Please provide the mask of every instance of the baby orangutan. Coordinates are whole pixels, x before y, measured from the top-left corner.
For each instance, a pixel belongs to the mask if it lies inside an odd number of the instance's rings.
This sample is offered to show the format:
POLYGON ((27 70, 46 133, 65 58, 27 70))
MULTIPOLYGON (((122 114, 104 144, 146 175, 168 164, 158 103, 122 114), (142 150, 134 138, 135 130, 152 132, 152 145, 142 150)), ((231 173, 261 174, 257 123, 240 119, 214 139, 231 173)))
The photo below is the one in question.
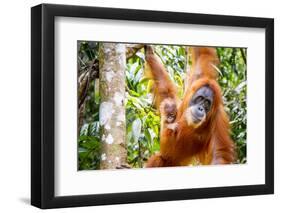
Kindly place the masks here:
POLYGON ((177 123, 175 122, 177 114, 177 105, 176 100, 174 100, 171 98, 165 98, 161 103, 159 108, 161 116, 161 129, 167 128, 173 131, 176 131, 177 125, 177 123))

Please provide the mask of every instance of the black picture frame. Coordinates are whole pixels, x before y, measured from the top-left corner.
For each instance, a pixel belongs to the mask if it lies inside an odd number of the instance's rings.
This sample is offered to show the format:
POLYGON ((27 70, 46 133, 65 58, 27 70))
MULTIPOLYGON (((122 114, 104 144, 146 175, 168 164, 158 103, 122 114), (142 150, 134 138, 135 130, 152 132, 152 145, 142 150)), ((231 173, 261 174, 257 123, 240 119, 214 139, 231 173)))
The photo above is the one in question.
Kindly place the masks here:
POLYGON ((248 17, 183 13, 156 11, 121 9, 95 7, 42 4, 31 8, 31 102, 31 204, 37 207, 45 209, 50 208, 83 206, 113 204, 147 202, 189 199, 208 198, 269 194, 274 193, 274 77, 274 19, 248 17), (103 194, 63 196, 56 197, 54 194, 55 184, 54 158, 55 140, 54 134, 55 130, 55 102, 54 97, 55 93, 54 76, 54 18, 60 16, 69 17, 92 18, 154 22, 191 24, 204 25, 231 26, 255 28, 261 28, 265 29, 266 38, 265 59, 265 74, 266 72, 265 85, 266 103, 265 110, 266 120, 265 129, 265 184, 257 185, 236 186, 192 189, 169 190, 122 193, 103 194))

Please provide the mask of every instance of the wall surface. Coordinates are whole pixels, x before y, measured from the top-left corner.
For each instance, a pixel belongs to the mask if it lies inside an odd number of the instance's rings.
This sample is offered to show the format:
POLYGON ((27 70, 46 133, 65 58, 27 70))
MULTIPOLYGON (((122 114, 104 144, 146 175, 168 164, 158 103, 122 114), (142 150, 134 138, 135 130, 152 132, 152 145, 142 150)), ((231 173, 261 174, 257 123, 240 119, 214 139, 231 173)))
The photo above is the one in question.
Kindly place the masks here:
MULTIPOLYGON (((29 205, 30 189, 30 7, 43 2, 35 0, 23 1, 9 0, 11 1, 2 1, 0 10, 1 20, 0 46, 1 72, 0 80, 1 102, 0 108, 1 128, 1 151, 0 160, 1 164, 0 189, 1 212, 38 212, 41 211, 29 205)), ((280 150, 281 146, 279 143, 281 136, 277 135, 281 126, 280 118, 280 111, 276 110, 275 115, 275 162, 275 195, 274 195, 228 198, 165 202, 123 205, 118 205, 50 210, 50 212, 124 212, 133 212, 138 211, 143 212, 158 211, 169 212, 173 211, 206 212, 226 212, 230 213, 235 212, 277 212, 281 205, 281 167, 280 169, 281 155, 280 150)), ((140 1, 122 0, 124 1, 104 0, 95 1, 87 0, 65 0, 53 1, 45 0, 44 3, 50 3, 113 7, 119 7, 141 9, 164 10, 187 12, 234 15, 268 17, 275 18, 275 59, 279 58, 281 54, 281 18, 280 7, 277 0, 257 1, 247 1, 243 0, 227 1, 220 0, 204 1, 200 0, 192 1, 185 0, 159 1, 144 0, 140 1)), ((281 109, 280 95, 281 87, 280 81, 281 77, 280 71, 281 65, 280 60, 276 60, 275 65, 275 109, 281 109)))

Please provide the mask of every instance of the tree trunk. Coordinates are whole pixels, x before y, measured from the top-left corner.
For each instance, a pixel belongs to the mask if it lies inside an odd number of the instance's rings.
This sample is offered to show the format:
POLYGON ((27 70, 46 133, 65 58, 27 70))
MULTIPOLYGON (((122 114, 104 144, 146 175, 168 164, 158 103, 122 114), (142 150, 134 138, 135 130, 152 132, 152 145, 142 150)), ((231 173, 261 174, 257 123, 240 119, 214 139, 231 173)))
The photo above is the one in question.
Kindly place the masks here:
POLYGON ((100 122, 102 150, 101 153, 101 162, 100 169, 114 169, 126 165, 127 155, 125 140, 126 129, 125 128, 125 108, 124 104, 125 98, 125 79, 126 57, 126 50, 124 44, 110 43, 100 43, 99 56, 100 98, 101 96, 100 113, 100 122))

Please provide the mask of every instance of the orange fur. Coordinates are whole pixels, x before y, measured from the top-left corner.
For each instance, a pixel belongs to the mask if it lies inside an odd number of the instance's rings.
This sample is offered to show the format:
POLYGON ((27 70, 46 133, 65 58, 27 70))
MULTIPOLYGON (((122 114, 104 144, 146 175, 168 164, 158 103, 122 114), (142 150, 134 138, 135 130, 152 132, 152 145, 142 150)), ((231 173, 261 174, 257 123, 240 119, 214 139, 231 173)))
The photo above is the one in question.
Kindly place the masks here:
MULTIPOLYGON (((168 128, 162 128, 160 135, 160 153, 151 157, 148 161, 147 167, 173 166, 186 165, 190 164, 195 160, 201 164, 228 164, 234 162, 235 158, 235 151, 234 144, 230 136, 230 129, 228 117, 224 110, 221 91, 216 79, 217 79, 217 72, 214 67, 219 63, 215 48, 210 48, 192 47, 192 69, 188 78, 188 87, 184 96, 183 100, 178 109, 176 121, 177 125, 176 131, 168 128), (195 92, 203 86, 209 86, 214 93, 213 103, 211 109, 208 113, 203 123, 196 127, 187 123, 187 112, 190 101, 195 92)), ((151 66, 152 71, 159 70, 159 68, 151 66)), ((164 83, 159 75, 159 84, 164 83)), ((167 90, 169 90, 170 85, 166 85, 167 90)))
POLYGON ((151 46, 146 46, 146 57, 145 55, 146 63, 146 75, 148 78, 152 78, 154 82, 153 91, 156 101, 155 99, 157 109, 159 109, 160 105, 163 100, 168 98, 178 103, 177 90, 177 88, 173 82, 170 78, 164 66, 161 62, 160 58, 155 54, 151 46))

